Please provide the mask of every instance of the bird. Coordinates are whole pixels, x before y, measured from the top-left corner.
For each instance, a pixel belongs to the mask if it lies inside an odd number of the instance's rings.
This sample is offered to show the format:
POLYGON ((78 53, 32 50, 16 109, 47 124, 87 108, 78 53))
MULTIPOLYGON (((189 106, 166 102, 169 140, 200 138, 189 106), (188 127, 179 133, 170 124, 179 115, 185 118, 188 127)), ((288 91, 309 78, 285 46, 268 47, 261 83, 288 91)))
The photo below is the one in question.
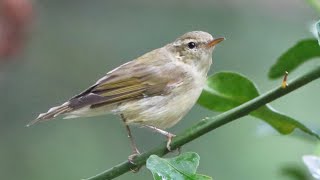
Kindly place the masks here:
POLYGON ((201 31, 192 31, 184 34, 172 42, 160 48, 151 51, 110 71, 91 86, 77 95, 71 98, 61 105, 50 108, 46 113, 42 113, 34 120, 26 126, 30 126, 36 123, 51 120, 60 115, 67 119, 71 118, 99 116, 106 114, 114 114, 119 115, 124 123, 130 141, 132 152, 128 159, 131 163, 133 158, 140 154, 131 133, 130 126, 134 125, 151 129, 167 137, 167 149, 171 151, 170 144, 175 135, 165 130, 177 124, 190 110, 194 105, 199 97, 206 83, 207 75, 212 63, 212 57, 213 51, 216 45, 226 39, 224 38, 214 38, 211 34, 201 31))

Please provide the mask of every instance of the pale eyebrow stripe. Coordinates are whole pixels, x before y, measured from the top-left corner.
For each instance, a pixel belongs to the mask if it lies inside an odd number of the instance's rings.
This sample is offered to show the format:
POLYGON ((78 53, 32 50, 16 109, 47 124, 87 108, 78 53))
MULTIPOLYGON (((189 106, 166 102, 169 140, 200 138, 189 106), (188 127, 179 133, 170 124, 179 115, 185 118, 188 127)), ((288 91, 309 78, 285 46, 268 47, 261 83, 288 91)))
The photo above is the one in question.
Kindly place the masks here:
MULTIPOLYGON (((181 41, 181 44, 188 44, 190 42, 196 42, 196 40, 194 39, 185 39, 181 41)), ((208 42, 203 41, 199 41, 198 44, 204 44, 208 42)))

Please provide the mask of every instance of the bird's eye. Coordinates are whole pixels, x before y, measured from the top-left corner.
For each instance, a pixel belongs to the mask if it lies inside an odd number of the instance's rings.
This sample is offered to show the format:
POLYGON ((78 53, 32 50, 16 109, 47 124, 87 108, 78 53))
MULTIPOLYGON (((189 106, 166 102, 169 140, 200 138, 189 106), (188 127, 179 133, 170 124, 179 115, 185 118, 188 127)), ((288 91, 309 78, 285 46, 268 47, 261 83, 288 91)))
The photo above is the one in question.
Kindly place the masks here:
POLYGON ((195 42, 190 42, 189 41, 188 46, 190 49, 194 49, 196 46, 195 42))

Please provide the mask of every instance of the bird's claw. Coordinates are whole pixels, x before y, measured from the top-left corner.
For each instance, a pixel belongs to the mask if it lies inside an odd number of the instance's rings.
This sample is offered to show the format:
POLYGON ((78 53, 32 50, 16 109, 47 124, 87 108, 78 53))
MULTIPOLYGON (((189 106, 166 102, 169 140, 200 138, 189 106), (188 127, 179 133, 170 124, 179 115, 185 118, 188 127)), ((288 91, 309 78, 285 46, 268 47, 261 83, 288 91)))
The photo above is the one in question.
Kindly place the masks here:
MULTIPOLYGON (((141 152, 137 151, 135 152, 129 156, 128 155, 128 160, 132 165, 136 165, 136 163, 134 163, 134 159, 141 154, 139 153, 141 152)), ((136 167, 134 168, 130 168, 131 172, 135 173, 139 171, 140 167, 136 167)))
POLYGON ((167 146, 167 150, 171 152, 172 150, 170 145, 172 141, 172 138, 176 136, 176 135, 170 133, 167 135, 167 139, 168 137, 166 148, 167 146))
POLYGON ((140 153, 139 151, 135 151, 137 152, 132 152, 134 153, 128 156, 128 160, 131 164, 136 165, 134 162, 134 159, 141 154, 140 153))

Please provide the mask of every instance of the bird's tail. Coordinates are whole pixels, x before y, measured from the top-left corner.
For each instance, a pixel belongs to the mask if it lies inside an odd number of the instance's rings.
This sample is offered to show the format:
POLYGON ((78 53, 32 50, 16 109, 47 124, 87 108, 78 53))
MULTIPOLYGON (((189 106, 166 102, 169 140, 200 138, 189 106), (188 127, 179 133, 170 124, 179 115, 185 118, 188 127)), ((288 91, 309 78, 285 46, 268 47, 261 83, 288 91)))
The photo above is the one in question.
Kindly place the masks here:
POLYGON ((42 113, 34 120, 30 122, 27 126, 28 127, 38 122, 48 121, 49 120, 53 118, 54 118, 59 115, 64 114, 71 111, 72 109, 73 108, 69 107, 69 102, 67 102, 63 104, 62 105, 50 108, 47 113, 42 113))

